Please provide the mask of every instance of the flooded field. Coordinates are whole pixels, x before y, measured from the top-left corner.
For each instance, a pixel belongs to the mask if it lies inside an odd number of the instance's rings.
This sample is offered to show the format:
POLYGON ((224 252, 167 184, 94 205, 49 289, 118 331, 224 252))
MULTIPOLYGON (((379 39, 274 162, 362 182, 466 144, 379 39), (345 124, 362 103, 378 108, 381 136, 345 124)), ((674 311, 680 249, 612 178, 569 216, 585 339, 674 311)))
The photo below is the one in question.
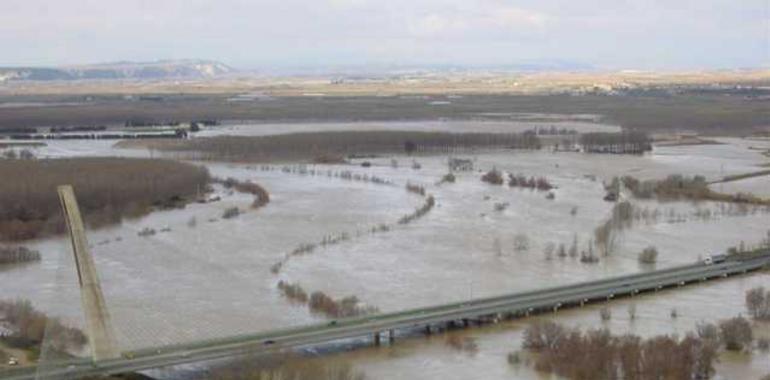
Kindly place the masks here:
MULTIPOLYGON (((718 203, 631 201, 636 207, 658 210, 661 217, 636 221, 620 233, 616 251, 594 263, 582 263, 576 258, 545 254, 549 247, 577 245, 579 251, 587 250, 595 229, 609 218, 614 203, 604 201, 604 182, 619 174, 652 180, 674 174, 703 175, 709 180, 755 171, 768 160, 755 147, 770 148, 770 142, 719 138, 723 144, 656 148, 645 156, 603 155, 541 151, 490 150, 458 155, 472 161, 473 170, 456 173, 455 183, 439 183, 448 170, 447 157, 393 155, 354 160, 344 165, 306 165, 288 162, 267 165, 202 162, 216 177, 255 181, 270 191, 270 204, 228 220, 221 217, 226 208, 236 206, 247 209, 253 197, 216 186, 221 202, 188 205, 185 209, 159 212, 109 228, 88 232, 121 348, 126 350, 307 324, 325 319, 283 298, 275 285, 281 280, 298 283, 310 291, 322 291, 336 298, 353 295, 384 312, 565 284, 694 262, 742 242, 755 245, 770 231, 770 208, 739 209, 718 203), (508 173, 547 178, 556 188, 550 192, 491 185, 480 181, 481 173, 494 168, 508 173), (424 204, 425 198, 405 190, 407 183, 421 185, 437 202, 427 214, 405 225, 398 220, 424 204), (299 246, 343 234, 349 238, 288 259, 277 272, 271 268, 299 246), (661 253, 655 267, 640 265, 636 254, 651 244, 661 253), (152 236, 137 236, 144 227, 161 231, 152 236), (341 178, 342 171, 357 179, 341 178)), ((478 351, 461 353, 446 344, 446 335, 402 340, 395 345, 343 354, 373 379, 404 378, 459 379, 542 378, 525 363, 513 367, 506 362, 507 353, 520 349, 524 320, 452 333, 476 339, 478 351)), ((607 327, 615 331, 645 335, 686 333, 699 321, 714 321, 744 312, 743 292, 755 285, 770 286, 770 274, 762 273, 611 303, 612 321, 601 322, 597 306, 562 312, 552 317, 566 325, 587 328, 607 327), (627 311, 630 304, 636 305, 638 317, 630 322, 627 311), (679 311, 677 319, 669 316, 672 309, 679 311)), ((83 322, 70 248, 65 238, 51 238, 27 244, 43 254, 42 262, 0 268, 0 298, 28 298, 38 307, 78 326, 83 322)), ((98 156, 155 156, 153 151, 113 149, 110 141, 52 141, 34 151, 40 157, 98 156)), ((755 378, 770 371, 770 356, 756 354, 723 356, 718 368, 721 378, 755 378)), ((226 127, 209 133, 250 135, 363 128, 359 125, 303 124, 226 127)), ((511 131, 509 123, 416 123, 366 124, 366 128, 468 131, 511 131)), ((768 194, 768 176, 713 185, 715 191, 768 194)), ((614 127, 585 123, 574 128, 610 128, 614 127)), ((524 129, 532 128, 531 122, 516 122, 524 129)))

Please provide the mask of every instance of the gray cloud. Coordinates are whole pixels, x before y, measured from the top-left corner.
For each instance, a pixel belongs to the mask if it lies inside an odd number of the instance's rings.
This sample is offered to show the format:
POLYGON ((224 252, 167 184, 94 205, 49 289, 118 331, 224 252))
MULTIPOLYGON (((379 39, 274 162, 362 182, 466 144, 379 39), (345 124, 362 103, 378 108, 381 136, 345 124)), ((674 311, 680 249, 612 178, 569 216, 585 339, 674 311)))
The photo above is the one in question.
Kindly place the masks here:
POLYGON ((710 68, 764 66, 768 64, 768 8, 769 0, 655 0, 651 1, 617 0, 558 1, 554 0, 279 0, 3 0, 0 4, 0 65, 41 65, 112 61, 187 58, 216 59, 241 67, 389 64, 408 65, 431 64, 480 65, 505 65, 519 62, 555 59, 587 63, 609 68, 710 68))

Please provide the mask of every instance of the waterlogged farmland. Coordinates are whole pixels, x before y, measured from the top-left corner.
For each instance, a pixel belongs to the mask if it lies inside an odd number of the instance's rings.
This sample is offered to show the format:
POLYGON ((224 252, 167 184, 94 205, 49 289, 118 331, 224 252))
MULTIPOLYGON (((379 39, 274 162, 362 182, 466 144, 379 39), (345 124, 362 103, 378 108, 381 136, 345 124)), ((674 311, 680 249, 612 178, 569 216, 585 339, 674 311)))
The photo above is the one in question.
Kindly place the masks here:
MULTIPOLYGON (((300 161, 228 163, 211 160, 192 162, 206 167, 213 178, 253 181, 269 192, 270 203, 253 209, 254 196, 215 183, 207 197, 218 201, 188 204, 184 209, 163 210, 88 232, 121 349, 127 350, 329 321, 328 310, 391 311, 572 283, 690 263, 740 244, 758 245, 770 230, 770 207, 711 201, 636 199, 624 188, 617 202, 606 201, 607 186, 615 176, 632 176, 641 180, 663 179, 671 175, 703 175, 708 182, 759 170, 768 160, 757 148, 770 150, 770 140, 716 139, 722 144, 656 147, 645 155, 608 155, 558 151, 546 147, 540 150, 470 149, 447 153, 382 153, 324 165, 300 161), (625 201, 630 215, 612 226, 612 250, 605 253, 597 240, 596 229, 605 224, 625 201), (638 253, 653 245, 659 254, 654 264, 639 263, 638 253), (499 185, 483 182, 481 176, 494 169, 504 181, 499 185), (542 177, 553 189, 519 186, 542 177), (450 158, 468 160, 449 178, 450 158), (239 210, 237 216, 225 216, 232 207, 239 210), (527 179, 510 186, 510 177, 527 179), (308 299, 298 303, 300 288, 308 299), (295 286, 290 293, 279 282, 295 286)), ((513 367, 505 359, 510 351, 520 350, 524 320, 423 339, 404 340, 393 346, 347 353, 370 378, 469 378, 542 377, 525 363, 513 367), (446 339, 475 340, 476 350, 459 350, 446 339)), ((613 319, 602 322, 595 307, 561 313, 554 318, 568 325, 586 328, 608 327, 617 333, 630 332, 644 336, 688 332, 701 320, 714 322, 744 312, 743 293, 752 286, 768 284, 768 274, 760 274, 611 304, 613 319), (627 309, 635 303, 638 315, 631 321, 627 309)), ((40 253, 41 261, 0 266, 0 284, 4 298, 26 298, 40 309, 78 327, 83 325, 75 274, 68 243, 62 236, 25 241, 23 245, 40 253)), ((119 149, 100 141, 52 141, 33 151, 38 157, 121 156, 174 158, 178 153, 139 148, 119 149)), ((722 378, 754 377, 769 371, 766 353, 752 356, 724 356, 717 369, 722 378)), ((728 193, 749 192, 766 197, 765 176, 709 185, 713 191, 728 193)), ((389 132, 404 129, 469 132, 473 123, 416 123, 381 127, 389 132)), ((205 132, 209 135, 269 135, 283 131, 281 125, 224 127, 205 132)), ((282 126, 293 132, 340 130, 332 126, 306 124, 282 126)), ((564 123, 577 131, 613 130, 611 126, 564 123)), ((477 131, 498 132, 505 130, 502 123, 479 123, 477 131)), ((351 123, 341 131, 355 130, 351 123)))

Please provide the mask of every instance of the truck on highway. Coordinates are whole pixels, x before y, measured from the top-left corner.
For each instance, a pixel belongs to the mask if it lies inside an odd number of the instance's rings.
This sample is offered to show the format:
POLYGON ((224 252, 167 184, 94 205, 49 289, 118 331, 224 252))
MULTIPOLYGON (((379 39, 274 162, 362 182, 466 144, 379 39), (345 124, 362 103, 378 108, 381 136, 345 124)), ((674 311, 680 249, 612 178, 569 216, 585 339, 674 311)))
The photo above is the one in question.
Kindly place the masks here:
POLYGON ((728 255, 724 254, 716 254, 714 255, 710 255, 706 257, 703 261, 704 264, 707 265, 717 264, 726 261, 728 255))

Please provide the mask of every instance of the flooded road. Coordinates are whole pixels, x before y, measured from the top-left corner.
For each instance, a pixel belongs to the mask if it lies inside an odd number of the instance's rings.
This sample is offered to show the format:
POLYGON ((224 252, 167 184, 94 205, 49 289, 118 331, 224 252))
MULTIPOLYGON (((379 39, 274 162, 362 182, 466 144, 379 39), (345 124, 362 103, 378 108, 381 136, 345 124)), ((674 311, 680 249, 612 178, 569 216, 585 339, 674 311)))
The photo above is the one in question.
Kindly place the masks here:
MULTIPOLYGON (((671 174, 703 175, 710 179, 754 171, 767 160, 750 146, 770 147, 770 142, 720 139, 725 144, 658 148, 645 156, 609 156, 541 151, 484 151, 460 156, 472 160, 475 170, 457 173, 456 183, 437 183, 447 171, 447 156, 385 156, 368 160, 372 167, 360 167, 361 159, 345 165, 301 166, 294 163, 263 165, 204 163, 214 176, 256 181, 270 191, 270 204, 228 220, 220 218, 227 207, 248 208, 252 196, 217 189, 223 200, 211 204, 192 204, 182 210, 162 211, 109 228, 89 231, 89 237, 120 344, 124 350, 289 327, 324 320, 303 306, 287 302, 275 287, 279 280, 300 283, 305 289, 322 291, 336 298, 353 295, 385 312, 577 282, 653 269, 639 264, 636 254, 653 244, 660 253, 657 268, 690 263, 739 243, 758 244, 770 228, 770 211, 766 207, 741 213, 714 202, 633 202, 636 206, 657 209, 665 216, 653 221, 640 221, 621 233, 616 251, 591 265, 574 258, 549 257, 544 253, 549 245, 569 247, 577 237, 579 250, 587 250, 595 228, 609 217, 613 204, 602 200, 605 193, 602 182, 623 174, 645 179, 661 178, 671 174), (545 192, 485 184, 479 180, 481 172, 494 168, 516 174, 545 177, 557 187, 551 200, 545 192), (353 238, 289 260, 277 275, 270 267, 299 245, 321 241, 325 236, 346 233, 353 238), (398 225, 397 220, 422 205, 425 199, 404 189, 407 183, 422 185, 436 200, 436 207, 412 224, 398 225), (327 174, 344 172, 386 179, 393 184, 345 180, 327 174), (136 235, 144 228, 169 231, 146 237, 136 235), (373 234, 366 232, 380 224, 391 226, 388 232, 373 234), (705 209, 714 214, 709 220, 693 216, 705 209)), ((510 366, 505 359, 508 352, 520 349, 524 320, 455 333, 477 339, 478 352, 459 352, 447 344, 445 335, 404 340, 392 347, 365 349, 344 355, 374 379, 405 378, 465 379, 542 378, 527 365, 510 366)), ((553 318, 560 322, 581 328, 607 327, 618 333, 629 332, 644 335, 686 333, 699 321, 714 321, 744 312, 743 292, 760 283, 770 287, 770 277, 765 273, 611 303, 613 320, 602 324, 596 307, 561 312, 553 318), (637 318, 630 322, 627 311, 629 303, 636 304, 637 318), (675 307, 680 317, 669 317, 675 307)), ((0 269, 0 298, 28 298, 39 308, 80 327, 83 320, 69 245, 62 237, 27 243, 44 254, 41 262, 0 269)), ((42 156, 154 156, 154 151, 116 150, 106 141, 54 141, 36 151, 42 156)), ((723 378, 754 378, 770 370, 768 354, 724 356, 718 368, 723 378)), ((725 191, 755 191, 764 187, 748 180, 724 184, 725 191)), ((250 134, 272 133, 277 125, 250 134)), ((228 132, 251 131, 246 127, 234 127, 228 132)), ((308 130, 308 125, 299 125, 297 131, 308 130)))

